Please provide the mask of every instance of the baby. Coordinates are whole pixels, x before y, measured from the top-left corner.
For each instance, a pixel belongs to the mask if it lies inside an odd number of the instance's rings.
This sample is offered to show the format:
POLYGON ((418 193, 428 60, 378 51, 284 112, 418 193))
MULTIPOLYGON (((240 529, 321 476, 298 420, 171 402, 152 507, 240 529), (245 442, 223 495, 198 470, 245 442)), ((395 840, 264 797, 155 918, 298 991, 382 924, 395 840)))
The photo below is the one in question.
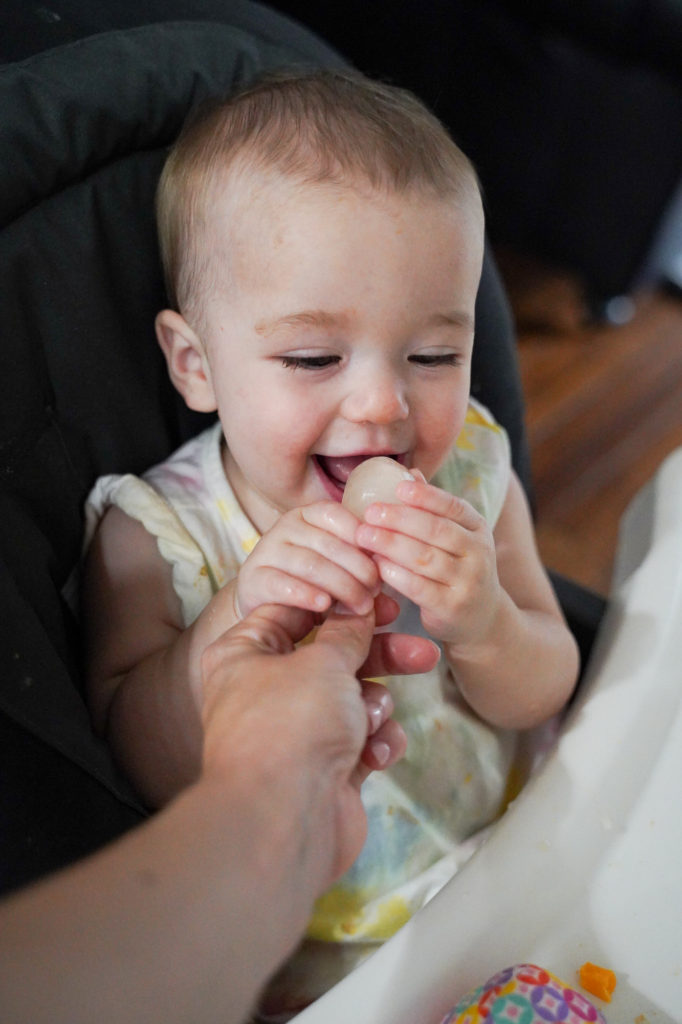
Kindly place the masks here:
POLYGON ((166 162, 158 193, 159 233, 171 307, 157 314, 156 329, 171 379, 190 409, 219 414, 215 424, 143 476, 105 477, 98 482, 88 504, 89 523, 100 522, 90 546, 83 596, 88 644, 88 688, 93 718, 146 802, 159 807, 197 775, 201 728, 194 699, 204 647, 231 625, 263 602, 291 606, 317 622, 334 604, 365 614, 384 585, 401 600, 399 627, 437 640, 443 654, 436 670, 387 681, 409 741, 406 759, 362 787, 370 828, 364 851, 350 872, 318 902, 307 940, 272 988, 263 1012, 296 1011, 390 935, 448 879, 469 852, 468 838, 496 818, 509 794, 517 731, 537 726, 562 709, 576 682, 578 655, 537 554, 529 510, 510 463, 507 435, 469 395, 475 303, 483 256, 484 220, 476 174, 441 125, 412 95, 350 73, 318 72, 272 78, 202 112, 187 126, 166 162), (359 462, 386 455, 414 472, 396 488, 396 502, 370 504, 361 522, 342 503, 345 481, 359 462))

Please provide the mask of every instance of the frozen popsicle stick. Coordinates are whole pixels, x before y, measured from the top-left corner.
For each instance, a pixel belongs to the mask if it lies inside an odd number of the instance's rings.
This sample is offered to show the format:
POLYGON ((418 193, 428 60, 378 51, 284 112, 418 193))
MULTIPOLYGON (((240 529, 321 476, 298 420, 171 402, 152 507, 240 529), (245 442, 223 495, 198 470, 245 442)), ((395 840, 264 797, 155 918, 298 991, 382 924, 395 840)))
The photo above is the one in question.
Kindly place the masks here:
POLYGON ((346 483, 342 502, 353 514, 362 520, 366 507, 375 502, 397 503, 396 487, 403 480, 415 479, 409 471, 395 460, 385 456, 376 456, 364 461, 352 471, 346 483))

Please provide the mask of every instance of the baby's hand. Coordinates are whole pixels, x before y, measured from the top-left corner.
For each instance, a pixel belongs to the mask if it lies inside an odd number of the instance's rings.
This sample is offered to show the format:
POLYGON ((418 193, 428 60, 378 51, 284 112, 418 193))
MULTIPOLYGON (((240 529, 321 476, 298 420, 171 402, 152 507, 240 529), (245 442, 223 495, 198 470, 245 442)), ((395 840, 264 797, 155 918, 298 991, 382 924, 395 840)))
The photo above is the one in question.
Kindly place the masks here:
POLYGON ((242 618, 260 605, 273 603, 295 607, 315 613, 325 613, 335 601, 361 616, 369 611, 380 588, 378 569, 372 558, 358 548, 355 538, 359 520, 337 502, 328 501, 315 503, 286 512, 261 539, 240 569, 237 584, 235 601, 237 614, 242 618))
POLYGON ((360 546, 374 555, 382 580, 419 606, 424 627, 435 638, 445 643, 458 645, 480 642, 486 638, 493 623, 500 593, 494 540, 487 522, 469 503, 425 482, 400 482, 395 493, 401 504, 376 503, 366 509, 364 523, 357 529, 356 540, 360 546))

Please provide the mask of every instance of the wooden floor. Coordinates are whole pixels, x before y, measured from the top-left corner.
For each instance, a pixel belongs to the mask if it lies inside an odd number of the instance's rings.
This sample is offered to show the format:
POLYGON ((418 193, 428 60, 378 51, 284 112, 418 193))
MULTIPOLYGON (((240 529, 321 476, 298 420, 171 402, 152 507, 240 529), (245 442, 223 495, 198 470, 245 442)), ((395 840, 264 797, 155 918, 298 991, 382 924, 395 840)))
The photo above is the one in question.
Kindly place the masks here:
POLYGON ((580 296, 570 281, 526 274, 522 282, 500 261, 517 319, 522 376, 524 384, 536 503, 538 544, 545 564, 602 594, 608 593, 620 517, 635 492, 649 479, 666 455, 682 443, 682 298, 661 291, 636 296, 634 317, 622 326, 586 323, 580 296))

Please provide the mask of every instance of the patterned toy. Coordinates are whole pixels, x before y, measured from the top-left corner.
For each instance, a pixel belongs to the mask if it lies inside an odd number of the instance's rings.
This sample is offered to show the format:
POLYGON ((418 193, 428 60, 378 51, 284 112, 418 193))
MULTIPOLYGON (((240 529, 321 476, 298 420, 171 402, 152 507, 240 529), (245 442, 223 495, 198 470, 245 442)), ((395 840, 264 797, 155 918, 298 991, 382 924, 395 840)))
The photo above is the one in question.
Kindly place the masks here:
POLYGON ((463 997, 454 1008, 443 1019, 441 1024, 547 1024, 552 1021, 564 1024, 584 1024, 589 1021, 595 1024, 606 1024, 605 1018, 588 999, 543 968, 530 964, 520 964, 502 970, 480 986, 463 997))

